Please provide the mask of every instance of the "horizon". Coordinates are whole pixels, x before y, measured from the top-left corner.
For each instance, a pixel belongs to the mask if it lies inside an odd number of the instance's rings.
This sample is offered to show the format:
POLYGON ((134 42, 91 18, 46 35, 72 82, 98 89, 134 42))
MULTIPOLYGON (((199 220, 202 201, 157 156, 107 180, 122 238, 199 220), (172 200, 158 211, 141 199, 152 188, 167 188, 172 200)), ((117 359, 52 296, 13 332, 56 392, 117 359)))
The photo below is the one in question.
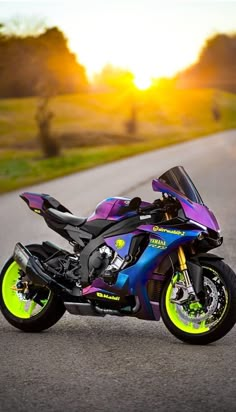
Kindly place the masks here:
POLYGON ((204 1, 198 0, 189 1, 171 0, 166 1, 148 0, 128 0, 107 0, 67 1, 66 5, 60 1, 44 1, 36 4, 32 0, 24 1, 0 1, 0 8, 1 22, 5 23, 15 18, 25 20, 36 20, 43 19, 48 27, 56 26, 63 31, 68 40, 69 48, 76 54, 78 62, 85 66, 88 77, 92 80, 95 74, 100 72, 108 64, 131 71, 134 75, 136 85, 140 88, 146 88, 151 83, 151 79, 163 77, 172 77, 178 72, 195 63, 204 44, 206 39, 217 33, 232 33, 236 31, 236 25, 234 19, 236 12, 236 2, 228 1, 224 2, 211 0, 204 1))

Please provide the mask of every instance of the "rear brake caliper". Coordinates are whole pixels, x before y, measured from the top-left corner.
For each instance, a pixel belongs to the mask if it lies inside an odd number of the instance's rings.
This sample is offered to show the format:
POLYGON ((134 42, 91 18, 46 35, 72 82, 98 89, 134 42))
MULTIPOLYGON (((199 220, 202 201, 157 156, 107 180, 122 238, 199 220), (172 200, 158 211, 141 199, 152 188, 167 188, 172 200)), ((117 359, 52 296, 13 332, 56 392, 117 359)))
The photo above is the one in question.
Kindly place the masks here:
POLYGON ((27 281, 22 281, 21 279, 17 281, 16 285, 14 285, 10 288, 15 291, 17 291, 16 292, 18 296, 19 300, 23 301, 27 301, 30 299, 29 282, 27 281))

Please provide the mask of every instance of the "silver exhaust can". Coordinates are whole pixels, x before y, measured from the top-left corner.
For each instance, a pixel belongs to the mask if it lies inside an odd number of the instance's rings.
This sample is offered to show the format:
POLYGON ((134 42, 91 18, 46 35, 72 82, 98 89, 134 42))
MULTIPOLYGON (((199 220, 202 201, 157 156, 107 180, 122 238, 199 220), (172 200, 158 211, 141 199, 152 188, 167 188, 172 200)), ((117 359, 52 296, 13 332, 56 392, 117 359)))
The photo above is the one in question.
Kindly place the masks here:
POLYGON ((17 243, 15 246, 14 252, 13 253, 13 257, 16 262, 25 273, 29 260, 32 255, 30 253, 21 243, 17 243))

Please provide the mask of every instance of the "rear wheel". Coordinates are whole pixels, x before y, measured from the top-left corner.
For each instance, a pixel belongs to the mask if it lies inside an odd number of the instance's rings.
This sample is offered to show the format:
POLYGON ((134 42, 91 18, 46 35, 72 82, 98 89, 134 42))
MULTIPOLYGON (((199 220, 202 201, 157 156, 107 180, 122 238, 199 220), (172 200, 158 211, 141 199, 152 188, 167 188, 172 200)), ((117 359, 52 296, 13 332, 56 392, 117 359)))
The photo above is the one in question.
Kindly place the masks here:
POLYGON ((168 280, 163 289, 161 299, 161 310, 163 321, 171 333, 181 340, 193 344, 208 344, 221 338, 227 334, 234 325, 236 321, 236 278, 235 274, 229 266, 220 260, 214 261, 205 261, 202 263, 204 280, 205 304, 201 304, 198 302, 188 302, 182 305, 174 303, 170 300, 175 296, 175 283, 180 280, 178 274, 168 280))
MULTIPOLYGON (((13 258, 11 257, 6 263, 1 272, 0 277, 0 307, 3 314, 7 321, 15 327, 26 332, 39 332, 52 326, 62 317, 65 311, 65 307, 59 298, 48 288, 32 284, 29 283, 29 292, 28 294, 26 279, 20 268, 13 258)), ((44 259, 48 257, 41 245, 29 245, 27 247, 31 253, 39 258, 44 259)))

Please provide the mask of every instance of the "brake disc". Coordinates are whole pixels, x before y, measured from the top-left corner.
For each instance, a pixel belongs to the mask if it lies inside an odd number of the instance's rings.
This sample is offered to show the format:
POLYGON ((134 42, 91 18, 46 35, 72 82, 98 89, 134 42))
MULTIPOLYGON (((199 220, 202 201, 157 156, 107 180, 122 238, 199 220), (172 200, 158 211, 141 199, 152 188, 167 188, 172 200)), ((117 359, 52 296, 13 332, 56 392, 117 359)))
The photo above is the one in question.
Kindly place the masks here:
POLYGON ((206 277, 204 277, 204 287, 206 291, 207 297, 209 304, 204 307, 196 302, 197 303, 190 302, 184 305, 176 305, 176 310, 183 321, 186 324, 191 322, 195 324, 199 324, 200 322, 204 321, 210 317, 215 311, 217 307, 218 303, 218 292, 216 287, 213 281, 206 277))

